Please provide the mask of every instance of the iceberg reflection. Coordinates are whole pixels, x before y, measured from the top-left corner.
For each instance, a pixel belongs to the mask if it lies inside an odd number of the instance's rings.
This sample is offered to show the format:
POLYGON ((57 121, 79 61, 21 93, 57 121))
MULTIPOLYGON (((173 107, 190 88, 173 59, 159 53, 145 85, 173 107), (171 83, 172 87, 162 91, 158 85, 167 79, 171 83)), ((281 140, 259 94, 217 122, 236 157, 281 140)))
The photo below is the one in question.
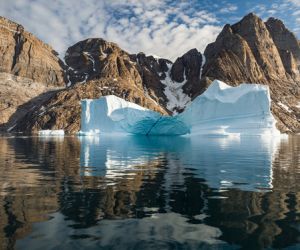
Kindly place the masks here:
MULTIPOLYGON (((209 187, 222 190, 229 188, 238 188, 244 190, 267 189, 272 188, 272 162, 278 146, 280 139, 263 139, 260 137, 217 137, 213 138, 209 137, 197 137, 193 138, 173 137, 152 137, 136 136, 110 137, 101 136, 99 137, 81 137, 81 152, 80 156, 81 168, 81 174, 85 176, 102 176, 106 178, 129 178, 140 170, 141 165, 144 169, 156 163, 168 166, 161 169, 164 173, 165 178, 172 185, 175 181, 180 183, 180 179, 184 179, 183 173, 187 168, 199 177, 204 179, 209 187)), ((155 171, 160 170, 156 168, 155 171)))

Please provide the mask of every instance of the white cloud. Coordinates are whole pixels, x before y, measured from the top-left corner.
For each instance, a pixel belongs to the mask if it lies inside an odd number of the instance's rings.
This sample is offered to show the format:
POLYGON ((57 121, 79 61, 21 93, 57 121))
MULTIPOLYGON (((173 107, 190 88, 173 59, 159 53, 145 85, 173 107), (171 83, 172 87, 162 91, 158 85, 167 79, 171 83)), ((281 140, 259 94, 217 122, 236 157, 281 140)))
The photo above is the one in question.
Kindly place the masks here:
POLYGON ((24 25, 26 29, 30 31, 49 44, 62 55, 67 47, 79 41, 89 37, 101 37, 107 40, 118 43, 120 47, 133 53, 142 51, 148 54, 156 54, 173 60, 184 53, 188 50, 195 47, 201 51, 203 51, 207 43, 214 41, 221 28, 215 15, 205 10, 195 9, 191 1, 179 1, 176 5, 167 3, 167 1, 153 0, 104 0, 100 1, 96 0, 75 0, 71 1, 59 0, 18 0, 12 1, 0 0, 0 14, 15 21, 24 25))
POLYGON ((288 0, 286 1, 300 7, 300 0, 288 0))
POLYGON ((228 4, 228 5, 222 8, 221 8, 219 12, 222 13, 231 13, 236 11, 237 9, 238 11, 238 7, 236 5, 228 4))

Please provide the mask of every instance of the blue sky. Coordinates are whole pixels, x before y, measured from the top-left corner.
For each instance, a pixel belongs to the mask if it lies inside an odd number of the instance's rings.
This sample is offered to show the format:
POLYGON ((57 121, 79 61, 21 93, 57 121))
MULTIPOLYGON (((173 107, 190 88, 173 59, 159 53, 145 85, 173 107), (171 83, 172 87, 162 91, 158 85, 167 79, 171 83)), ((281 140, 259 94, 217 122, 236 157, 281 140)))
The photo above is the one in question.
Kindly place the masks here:
POLYGON ((101 37, 109 41, 115 42, 128 51, 134 53, 142 51, 148 54, 153 54, 173 60, 193 47, 203 51, 208 43, 213 42, 225 23, 234 23, 238 21, 249 12, 254 12, 265 20, 271 16, 282 19, 288 28, 294 32, 300 39, 300 0, 265 0, 261 1, 255 0, 223 0, 219 1, 203 0, 192 0, 188 1, 178 0, 62 0, 0 0, 0 15, 11 19, 23 25, 28 30, 49 44, 63 56, 67 47, 81 40, 91 37, 101 37))

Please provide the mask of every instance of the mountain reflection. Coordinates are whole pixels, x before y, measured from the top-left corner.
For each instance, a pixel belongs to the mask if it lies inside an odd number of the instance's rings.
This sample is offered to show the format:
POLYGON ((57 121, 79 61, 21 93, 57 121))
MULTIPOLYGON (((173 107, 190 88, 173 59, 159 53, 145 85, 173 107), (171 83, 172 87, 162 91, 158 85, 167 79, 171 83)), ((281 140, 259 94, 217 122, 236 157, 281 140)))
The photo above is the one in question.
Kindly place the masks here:
POLYGON ((216 245, 233 248, 237 246, 247 249, 261 249, 267 247, 279 248, 299 244, 300 212, 300 138, 295 136, 284 140, 261 139, 256 137, 242 138, 226 138, 142 137, 129 136, 120 138, 108 137, 92 137, 40 138, 36 137, 0 138, 0 248, 21 248, 25 243, 30 249, 50 247, 49 242, 61 247, 70 248, 74 246, 102 247, 116 250, 119 244, 123 244, 124 249, 162 247, 191 249, 216 245))

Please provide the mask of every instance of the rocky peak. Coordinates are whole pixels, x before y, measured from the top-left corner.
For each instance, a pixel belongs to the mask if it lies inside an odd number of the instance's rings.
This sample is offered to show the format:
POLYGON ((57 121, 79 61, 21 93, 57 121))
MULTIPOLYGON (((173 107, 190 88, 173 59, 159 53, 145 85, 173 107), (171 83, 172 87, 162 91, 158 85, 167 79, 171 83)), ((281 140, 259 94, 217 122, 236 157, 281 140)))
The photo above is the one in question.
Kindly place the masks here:
POLYGON ((195 48, 190 50, 182 56, 176 59, 176 60, 172 66, 170 76, 173 81, 178 82, 184 82, 183 90, 188 96, 193 97, 194 93, 198 93, 201 89, 200 79, 201 79, 204 63, 205 65, 205 57, 195 48))
POLYGON ((33 35, 25 30, 23 26, 13 22, 0 16, 0 72, 10 73, 19 76, 28 78, 38 82, 44 83, 47 85, 64 86, 65 82, 64 63, 58 58, 58 54, 48 45, 44 43, 33 35))
POLYGON ((143 53, 141 52, 136 55, 132 55, 133 60, 142 68, 146 67, 148 69, 147 70, 151 71, 159 77, 164 76, 165 72, 166 72, 169 70, 169 66, 167 66, 172 64, 172 62, 166 59, 162 58, 157 58, 151 55, 147 56, 143 53))
POLYGON ((239 22, 231 26, 233 32, 241 36, 248 44, 257 62, 264 71, 265 75, 268 79, 273 78, 285 78, 285 71, 277 48, 264 22, 259 17, 252 13, 251 13, 246 16, 239 22))
POLYGON ((195 48, 189 51, 182 56, 178 58, 177 59, 173 65, 171 71, 171 79, 177 82, 181 82, 185 80, 186 79, 190 80, 191 79, 200 79, 200 74, 202 66, 202 60, 203 62, 202 54, 195 48))
POLYGON ((136 63, 136 66, 142 79, 143 86, 148 95, 158 101, 156 102, 165 103, 166 99, 164 92, 164 87, 161 82, 161 81, 167 77, 169 69, 173 63, 166 59, 161 58, 157 58, 151 55, 147 56, 141 52, 136 55, 131 55, 132 60, 136 63))
POLYGON ((66 53, 65 59, 68 69, 69 80, 73 83, 79 82, 83 83, 89 80, 98 79, 103 77, 106 78, 112 78, 116 79, 120 78, 132 81, 141 86, 142 82, 137 70, 128 53, 119 48, 117 44, 106 41, 100 38, 94 38, 92 39, 88 39, 79 42, 69 48, 66 53))
MULTIPOLYGON (((204 53, 206 60, 203 71, 203 77, 211 79, 219 79, 232 84, 235 85, 242 81, 249 82, 255 82, 260 83, 264 81, 265 77, 261 69, 256 60, 253 52, 246 40, 240 35, 236 33, 231 25, 226 24, 214 43, 212 43, 207 46, 204 53)), ((252 18, 251 14, 248 18, 252 18)))
POLYGON ((278 19, 273 18, 269 18, 265 24, 269 31, 276 46, 278 50, 284 66, 287 72, 295 77, 299 73, 300 69, 300 46, 299 42, 294 34, 287 29, 282 21, 278 19))

